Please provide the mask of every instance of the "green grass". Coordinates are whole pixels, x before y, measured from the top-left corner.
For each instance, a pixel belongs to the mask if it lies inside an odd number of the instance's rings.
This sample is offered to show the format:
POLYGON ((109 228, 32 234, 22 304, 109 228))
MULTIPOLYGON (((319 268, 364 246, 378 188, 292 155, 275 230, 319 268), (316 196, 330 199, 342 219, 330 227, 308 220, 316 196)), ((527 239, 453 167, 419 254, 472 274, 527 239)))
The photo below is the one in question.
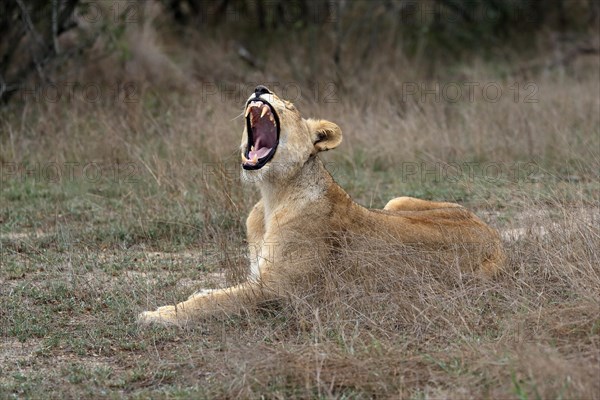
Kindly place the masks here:
MULTIPOLYGON (((215 214, 211 218, 222 222, 220 230, 228 234, 218 239, 206 234, 200 214, 207 205, 202 193, 189 193, 185 207, 178 207, 167 189, 153 186, 152 178, 146 176, 133 185, 111 182, 92 184, 82 179, 60 182, 4 181, 0 201, 8 206, 3 210, 1 267, 2 365, 0 369, 0 396, 47 397, 211 398, 225 396, 258 397, 260 393, 269 397, 364 398, 377 393, 403 393, 411 398, 429 398, 452 388, 441 382, 457 380, 479 387, 478 394, 492 397, 499 386, 518 398, 539 398, 536 380, 487 370, 471 362, 478 357, 464 352, 480 345, 491 346, 509 333, 502 323, 474 333, 457 326, 446 342, 426 335, 421 339, 395 332, 394 340, 372 333, 350 329, 352 322, 343 329, 334 324, 318 332, 312 322, 303 321, 279 309, 245 318, 217 319, 186 330, 139 327, 134 320, 139 311, 182 300, 196 289, 223 285, 223 280, 210 274, 229 270, 244 262, 240 253, 237 260, 214 259, 222 249, 217 241, 227 241, 231 247, 241 246, 241 221, 224 222, 244 216, 215 214), (390 353, 409 357, 407 366, 380 365, 376 359, 389 359, 390 353), (307 386, 299 385, 305 364, 318 369, 306 371, 307 386), (416 363, 423 376, 413 377, 409 372, 411 363, 416 363), (359 375, 355 383, 342 372, 349 368, 359 375), (304 352, 318 351, 329 356, 321 360, 304 352), (263 361, 259 351, 266 351, 268 361, 263 361), (316 367, 327 358, 333 364, 316 367), (361 339, 349 340, 354 331, 361 339), (324 376, 314 375, 322 367, 324 376)), ((556 207, 597 196, 595 184, 550 182, 490 184, 480 180, 466 183, 430 182, 403 182, 393 174, 363 169, 345 171, 336 178, 360 201, 378 208, 397 194, 460 201, 482 210, 497 210, 492 223, 505 226, 520 210, 497 208, 508 199, 552 198, 556 207)), ((505 346, 503 352, 488 354, 487 362, 521 367, 519 361, 505 361, 518 353, 505 346)), ((480 306, 482 310, 507 302, 500 289, 495 299, 490 293, 480 306)), ((524 318, 534 306, 521 299, 522 311, 515 309, 502 318, 524 318)), ((599 332, 592 330, 583 336, 596 341, 599 332)), ((573 292, 575 303, 581 297, 573 292)), ((561 337, 550 336, 549 343, 561 337)))
MULTIPOLYGON (((0 398, 171 398, 326 398, 349 399, 382 398, 430 399, 435 398, 598 398, 600 257, 598 156, 597 67, 576 77, 539 76, 540 102, 533 107, 513 103, 397 104, 399 84, 414 75, 400 76, 391 66, 367 92, 340 92, 339 104, 301 104, 303 115, 337 121, 345 132, 343 145, 323 156, 336 180, 360 204, 379 209, 397 195, 460 202, 499 230, 520 232, 518 240, 505 240, 509 260, 506 272, 487 282, 440 268, 430 273, 415 268, 429 259, 412 260, 396 252, 385 262, 370 262, 374 254, 356 254, 356 268, 366 266, 374 272, 349 281, 335 271, 322 271, 336 280, 336 290, 318 285, 262 309, 236 315, 209 318, 185 329, 138 326, 137 313, 181 301, 198 289, 221 287, 238 281, 246 270, 244 220, 259 195, 254 188, 241 185, 238 178, 239 104, 224 103, 217 95, 203 101, 200 94, 176 91, 166 96, 149 89, 137 104, 41 104, 1 111, 0 152, 0 398), (74 174, 56 179, 22 172, 37 165, 64 165, 73 160, 79 162, 74 174), (461 164, 473 160, 473 172, 443 176, 451 162, 461 164), (95 162, 103 168, 99 179, 86 178, 83 167, 95 162), (494 162, 502 167, 502 175, 485 169, 494 162)), ((490 73, 473 67, 463 79, 476 80, 490 73)))

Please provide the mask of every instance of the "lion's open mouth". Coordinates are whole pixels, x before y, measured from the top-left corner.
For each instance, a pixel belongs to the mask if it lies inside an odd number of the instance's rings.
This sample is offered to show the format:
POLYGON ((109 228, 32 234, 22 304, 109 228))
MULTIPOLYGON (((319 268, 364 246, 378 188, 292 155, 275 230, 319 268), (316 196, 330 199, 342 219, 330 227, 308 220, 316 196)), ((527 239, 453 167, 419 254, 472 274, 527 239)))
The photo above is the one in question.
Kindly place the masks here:
POLYGON ((242 155, 242 168, 249 170, 260 169, 274 156, 279 140, 279 136, 280 130, 278 117, 273 107, 266 101, 262 99, 252 100, 248 101, 245 114, 248 136, 248 146, 242 155))

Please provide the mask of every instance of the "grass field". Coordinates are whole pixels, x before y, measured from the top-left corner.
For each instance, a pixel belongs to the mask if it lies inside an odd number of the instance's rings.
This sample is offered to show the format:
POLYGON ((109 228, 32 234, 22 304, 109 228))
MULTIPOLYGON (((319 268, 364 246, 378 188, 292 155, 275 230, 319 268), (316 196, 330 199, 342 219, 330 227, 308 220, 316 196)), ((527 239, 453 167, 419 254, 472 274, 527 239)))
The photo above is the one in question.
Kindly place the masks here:
POLYGON ((600 399, 600 212, 597 205, 600 197, 600 87, 596 59, 591 65, 577 65, 566 71, 549 71, 519 83, 534 82, 534 103, 515 98, 512 79, 466 71, 464 82, 496 83, 505 90, 498 102, 477 95, 472 101, 402 99, 402 80, 384 79, 373 89, 328 87, 331 102, 308 94, 296 101, 304 115, 330 119, 342 127, 345 142, 325 158, 337 181, 360 203, 377 209, 399 194, 463 203, 503 233, 509 261, 505 272, 488 282, 453 270, 452 266, 421 267, 429 262, 396 249, 372 249, 372 254, 352 254, 360 279, 352 279, 337 271, 323 271, 323 286, 301 288, 272 308, 208 320, 185 329, 137 326, 137 313, 182 300, 198 289, 220 287, 240 280, 247 267, 244 250, 244 219, 259 195, 254 188, 240 185, 237 147, 243 126, 239 115, 246 93, 238 100, 211 93, 160 94, 140 88, 134 102, 34 101, 2 111, 0 130, 2 173, 0 200, 0 398, 373 398, 433 398, 600 399), (387 262, 376 257, 385 251, 387 262))

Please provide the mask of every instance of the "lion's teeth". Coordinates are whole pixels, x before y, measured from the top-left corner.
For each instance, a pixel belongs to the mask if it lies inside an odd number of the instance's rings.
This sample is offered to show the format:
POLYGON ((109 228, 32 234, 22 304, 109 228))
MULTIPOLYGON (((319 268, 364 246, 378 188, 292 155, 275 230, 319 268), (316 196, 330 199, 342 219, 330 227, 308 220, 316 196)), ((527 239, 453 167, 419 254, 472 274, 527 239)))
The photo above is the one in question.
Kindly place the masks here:
POLYGON ((261 112, 260 118, 262 118, 269 110, 268 106, 264 105, 261 112))
POLYGON ((248 105, 248 106, 245 112, 245 119, 248 116, 251 110, 251 105, 248 105))
MULTIPOLYGON (((251 159, 246 158, 244 154, 245 153, 241 153, 241 156, 243 164, 250 164, 255 165, 258 161, 258 155, 256 154, 253 155, 251 159)), ((254 146, 252 146, 250 151, 254 151, 254 146)))

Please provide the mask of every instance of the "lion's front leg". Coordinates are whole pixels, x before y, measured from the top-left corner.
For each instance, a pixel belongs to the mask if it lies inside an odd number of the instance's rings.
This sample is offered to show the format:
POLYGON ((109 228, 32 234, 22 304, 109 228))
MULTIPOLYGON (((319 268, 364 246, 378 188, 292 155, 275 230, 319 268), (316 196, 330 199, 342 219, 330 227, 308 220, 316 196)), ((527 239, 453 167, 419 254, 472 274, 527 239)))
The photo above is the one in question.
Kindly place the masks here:
POLYGON ((157 323, 165 325, 175 325, 182 326, 196 318, 222 313, 229 314, 238 312, 248 306, 254 305, 262 299, 268 298, 269 291, 265 289, 263 284, 260 280, 261 271, 265 269, 266 260, 261 257, 265 231, 264 208, 260 200, 252 210, 247 220, 247 238, 249 250, 250 268, 249 281, 232 287, 216 290, 205 290, 190 296, 187 300, 176 305, 163 306, 154 311, 147 311, 140 314, 138 320, 142 323, 157 323))
POLYGON ((138 321, 145 324, 156 323, 164 325, 169 325, 184 326, 191 321, 203 317, 219 314, 235 314, 240 312, 247 307, 254 305, 261 299, 265 298, 265 292, 259 284, 250 282, 246 282, 235 286, 223 289, 207 291, 198 293, 191 296, 187 300, 177 304, 160 307, 154 311, 145 311, 138 316, 138 321))
POLYGON ((250 263, 250 274, 249 276, 250 280, 256 281, 260 276, 260 271, 259 266, 261 255, 261 250, 263 246, 265 233, 265 219, 263 203, 261 199, 254 207, 250 213, 246 221, 248 249, 248 255, 250 263))

